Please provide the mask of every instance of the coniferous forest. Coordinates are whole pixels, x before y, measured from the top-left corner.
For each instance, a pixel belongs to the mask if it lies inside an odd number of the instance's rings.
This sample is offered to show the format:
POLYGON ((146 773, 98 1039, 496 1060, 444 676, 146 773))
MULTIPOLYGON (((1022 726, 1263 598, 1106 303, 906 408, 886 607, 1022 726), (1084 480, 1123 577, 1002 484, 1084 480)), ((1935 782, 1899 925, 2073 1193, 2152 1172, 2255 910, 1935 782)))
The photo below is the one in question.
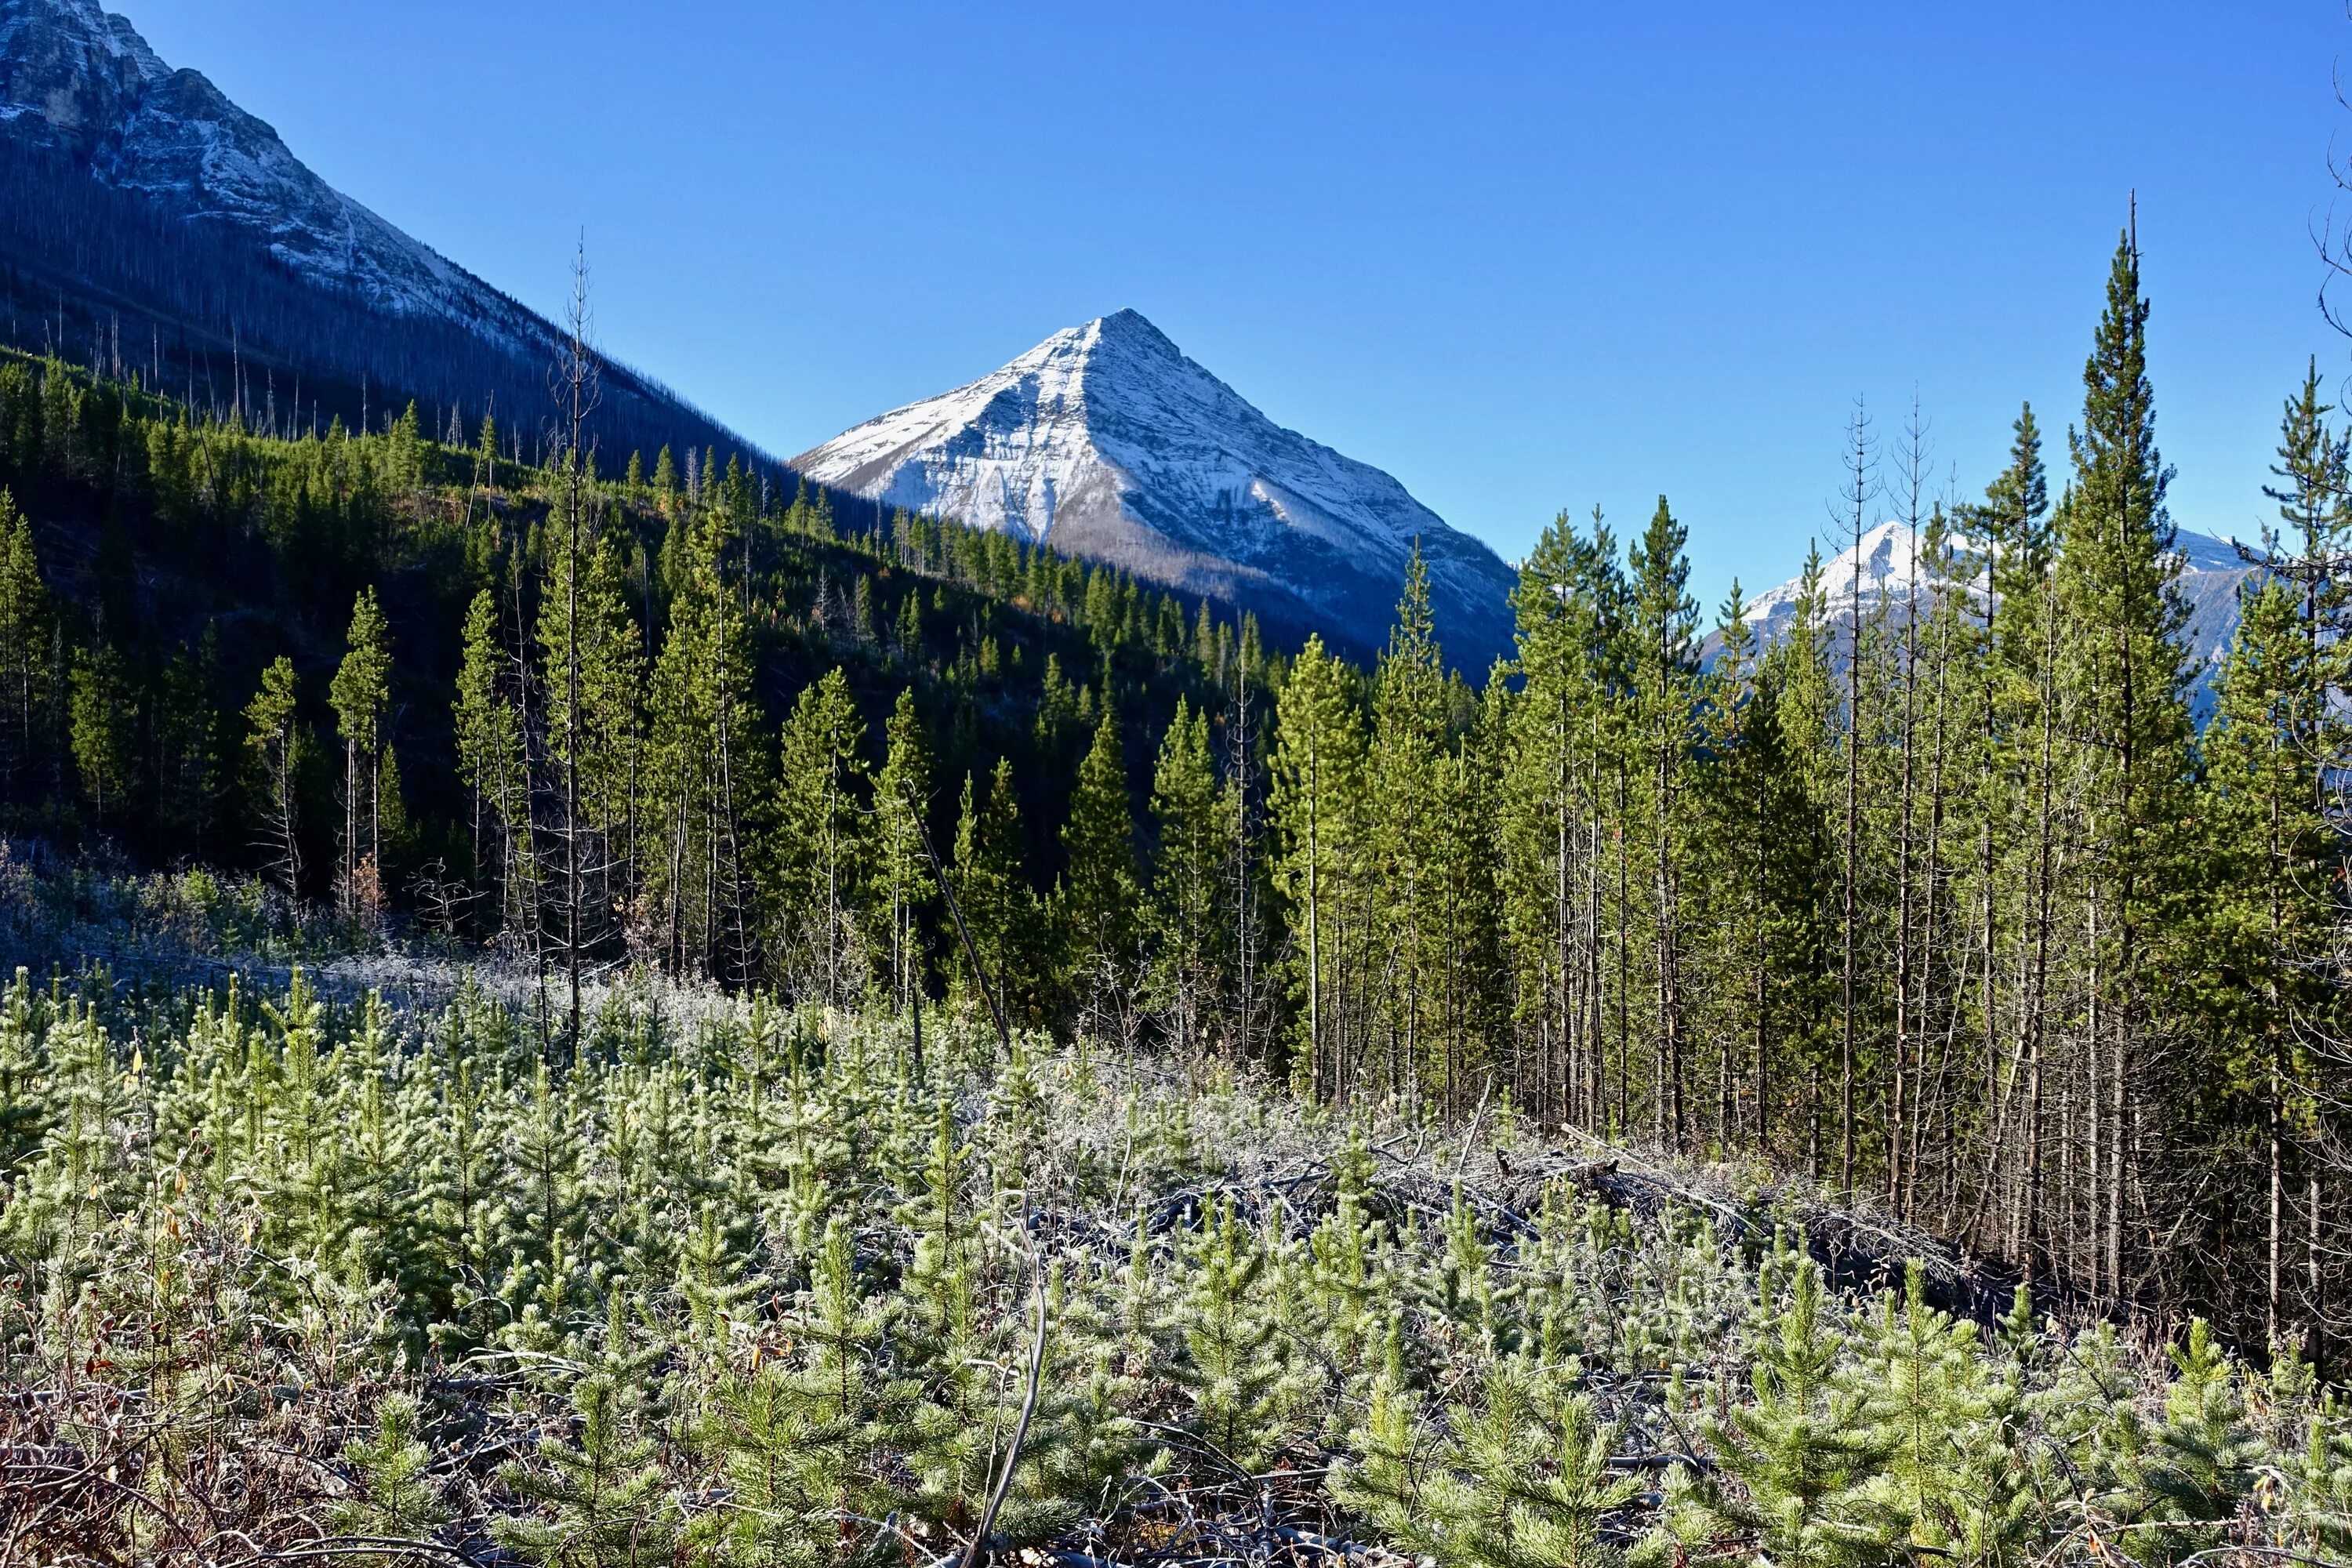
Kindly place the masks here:
POLYGON ((508 436, 405 412, 299 433, 49 358, 0 360, 0 933, 22 967, 0 1010, 0 1561, 926 1563, 1427 1561, 1440 1564, 2341 1562, 2352 1554, 2352 1429, 2333 1386, 2352 1350, 2347 860, 2352 446, 2314 365, 2285 385, 2267 537, 2225 661, 2205 672, 2184 654, 2137 250, 2119 242, 2062 446, 2023 408, 2008 464, 1965 498, 1934 490, 1917 417, 1883 447, 1858 416, 1845 458, 1853 536, 1891 516, 1928 540, 1929 575, 1901 602, 1838 591, 1818 563, 1788 635, 1760 639, 1738 595, 1703 612, 1669 500, 1630 527, 1561 516, 1520 569, 1516 657, 1487 672, 1449 666, 1415 563, 1381 652, 1366 660, 992 533, 902 513, 866 527, 715 450, 610 454, 588 437, 598 365, 574 332, 531 463, 508 436))

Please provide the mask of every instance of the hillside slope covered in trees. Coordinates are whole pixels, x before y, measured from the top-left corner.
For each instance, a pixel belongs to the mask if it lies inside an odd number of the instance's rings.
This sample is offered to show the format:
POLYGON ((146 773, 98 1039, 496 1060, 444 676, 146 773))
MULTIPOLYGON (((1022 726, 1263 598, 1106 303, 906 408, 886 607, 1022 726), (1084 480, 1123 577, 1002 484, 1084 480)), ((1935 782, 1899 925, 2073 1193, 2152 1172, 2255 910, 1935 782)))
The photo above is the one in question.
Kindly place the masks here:
MULTIPOLYGON (((276 434, 319 430, 332 418, 374 429, 414 398, 436 433, 498 413, 520 457, 544 447, 545 365, 564 331, 329 184, 294 155, 271 127, 230 100, 199 71, 166 65, 124 17, 105 12, 99 0, 0 0, 0 344, 80 360, 121 378, 132 372, 215 416, 230 411, 276 434)), ((607 449, 743 443, 668 388, 623 364, 600 359, 605 395, 591 424, 607 449)))
MULTIPOLYGON (((159 864, 196 857, 259 870, 363 928, 387 920, 510 954, 551 975, 560 1034, 577 1041, 583 988, 631 964, 832 1005, 936 999, 1174 1060, 1249 1064, 1318 1102, 1469 1121, 1486 1106, 1686 1154, 1746 1150, 2118 1310, 2209 1314, 2244 1346, 2292 1341, 2333 1367, 2352 1318, 2345 1110, 2344 728, 2346 444, 2309 376, 2289 399, 2281 437, 2278 548, 2249 588, 2207 728, 2192 727, 2136 247, 2116 251, 2060 484, 2030 415, 1981 501, 1939 515, 1899 451, 1894 489, 1946 589, 1899 616, 1806 595, 1785 635, 1759 650, 1737 597, 1717 617, 1727 653, 1702 669, 1681 526, 1664 500, 1630 542, 1559 520, 1520 573, 1515 657, 1478 689, 1447 674, 1416 571, 1384 654, 1361 669, 1311 641, 1290 658, 1213 613, 1006 539, 902 516, 845 531, 820 500, 771 494, 715 452, 640 456, 602 472, 572 424, 541 467, 517 468, 496 437, 449 447, 415 427, 275 439, 47 362, 1 366, 0 756, 12 831, 159 864)), ((1861 449, 1853 494, 1878 489, 1861 449)))

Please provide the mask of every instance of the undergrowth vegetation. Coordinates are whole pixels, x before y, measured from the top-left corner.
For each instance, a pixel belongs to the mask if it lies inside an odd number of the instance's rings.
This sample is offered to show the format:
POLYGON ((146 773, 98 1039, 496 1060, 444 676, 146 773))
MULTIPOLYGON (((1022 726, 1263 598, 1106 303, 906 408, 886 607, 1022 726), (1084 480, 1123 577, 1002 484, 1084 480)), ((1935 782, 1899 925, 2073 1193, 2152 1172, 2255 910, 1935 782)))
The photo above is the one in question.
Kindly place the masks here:
POLYGON ((1889 1290, 1849 1292, 1790 1193, 1696 1170, 1649 1185, 1661 1201, 1628 1204, 1591 1147, 1569 1148, 1496 1104, 1461 1139, 1423 1124, 1321 1110, 1244 1079, 972 1027, 971 1015, 818 1011, 635 977, 603 988, 575 1049, 512 978, 460 979, 437 1004, 394 1007, 374 992, 324 993, 300 972, 271 994, 36 979, 20 972, 0 1000, 0 1550, 8 1562, 948 1564, 989 1552, 1034 1564, 1379 1562, 1397 1552, 1446 1568, 1628 1563, 2352 1561, 2352 1420, 2292 1352, 2251 1368, 2198 1324, 2173 1344, 2015 1308, 1983 1323, 1943 1312, 1934 1270, 1895 1261, 1889 1290))

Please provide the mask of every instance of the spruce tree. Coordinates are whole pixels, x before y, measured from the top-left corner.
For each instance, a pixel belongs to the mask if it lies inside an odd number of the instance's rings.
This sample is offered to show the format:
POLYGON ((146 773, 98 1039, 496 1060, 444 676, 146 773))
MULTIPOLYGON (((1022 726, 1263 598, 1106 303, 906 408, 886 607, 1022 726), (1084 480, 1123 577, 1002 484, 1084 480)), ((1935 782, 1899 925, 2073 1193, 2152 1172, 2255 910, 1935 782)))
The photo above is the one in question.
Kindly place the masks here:
POLYGON ((1115 715, 1106 710, 1080 767, 1061 837, 1066 861, 1055 895, 1055 921, 1063 946, 1060 971, 1083 999, 1080 1005, 1090 1010, 1109 1007, 1117 1014, 1133 950, 1140 884, 1136 864, 1132 815, 1122 745, 1115 715))

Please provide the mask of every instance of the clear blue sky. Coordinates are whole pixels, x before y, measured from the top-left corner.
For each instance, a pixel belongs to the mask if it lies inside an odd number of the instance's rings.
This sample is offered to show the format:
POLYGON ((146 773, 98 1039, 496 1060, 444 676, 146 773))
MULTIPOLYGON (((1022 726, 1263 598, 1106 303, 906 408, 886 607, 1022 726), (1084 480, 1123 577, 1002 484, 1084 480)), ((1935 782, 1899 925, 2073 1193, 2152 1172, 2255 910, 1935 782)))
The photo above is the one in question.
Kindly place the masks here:
POLYGON ((787 5, 740 0, 415 0, 373 7, 291 0, 117 0, 168 61, 203 69, 331 182, 531 305, 554 308, 576 230, 587 231, 603 342, 782 456, 889 407, 981 374, 1057 328, 1132 305, 1276 419, 1392 472, 1444 517, 1516 557, 1555 510, 1603 505, 1623 532, 1665 491, 1691 529, 1697 584, 1709 607, 1736 573, 1751 590, 1790 575, 1837 485, 1842 426, 1861 394, 1889 434, 1916 391, 1933 426, 1937 469, 1974 494, 1998 463, 2020 398, 2032 397, 2062 457, 2109 256, 2135 186, 2151 295, 2159 430, 2183 526, 2250 533, 2284 396, 2312 352, 2337 382, 2352 359, 2317 318, 2311 225, 2328 212, 2330 139, 2352 151, 2331 78, 2352 37, 2337 0, 2043 0, 2043 4, 1392 5, 1384 4, 787 5))

